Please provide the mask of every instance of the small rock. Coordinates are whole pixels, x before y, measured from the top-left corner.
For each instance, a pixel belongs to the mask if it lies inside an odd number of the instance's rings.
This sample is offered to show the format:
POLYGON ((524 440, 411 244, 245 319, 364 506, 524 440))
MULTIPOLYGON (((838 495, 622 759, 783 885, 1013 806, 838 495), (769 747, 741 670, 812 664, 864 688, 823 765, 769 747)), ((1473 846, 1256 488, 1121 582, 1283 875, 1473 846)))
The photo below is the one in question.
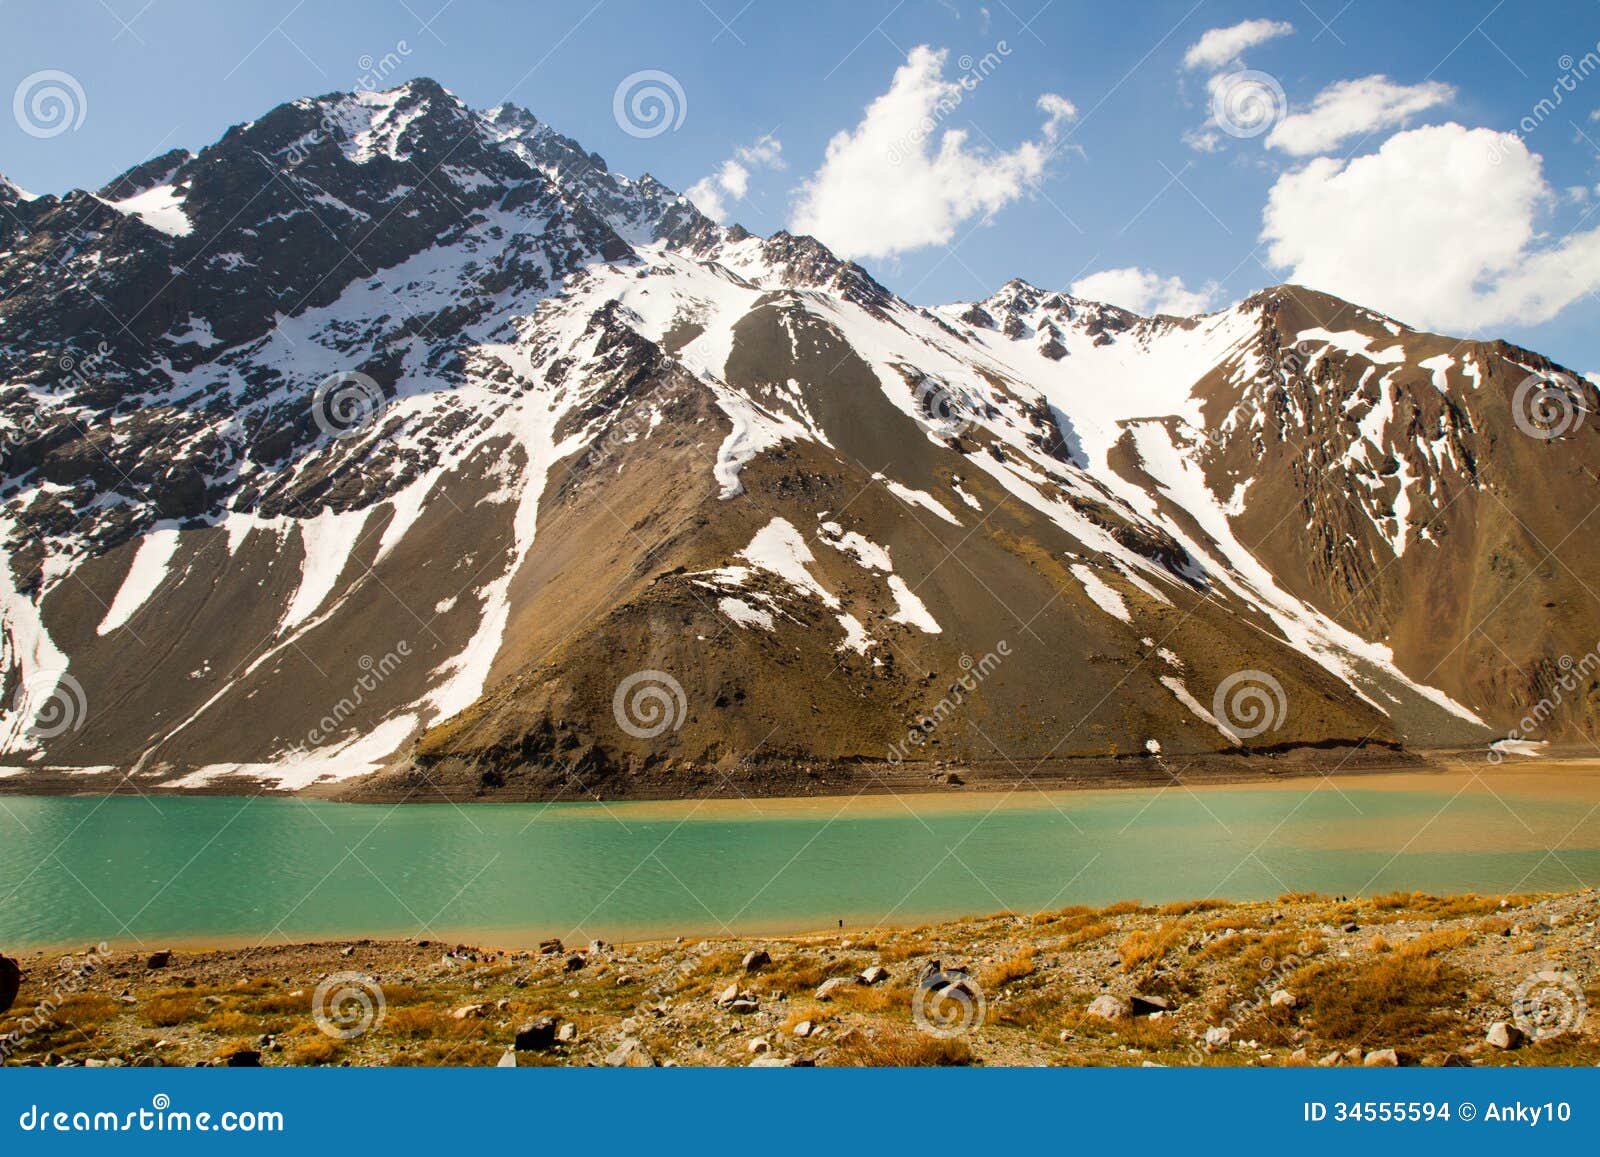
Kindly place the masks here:
POLYGON ((577 1039, 578 1034, 576 1025, 571 1022, 562 1022, 557 1030, 556 1039, 562 1043, 574 1043, 577 1039))
POLYGON ((726 1007, 735 1014, 748 1015, 758 1011, 759 1005, 756 1000, 748 997, 741 996, 741 998, 734 1001, 726 1007))
POLYGON ((737 1000, 740 996, 738 985, 735 983, 729 985, 716 997, 715 1002, 718 1006, 726 1006, 731 1004, 737 1000))
POLYGON ((1366 1067, 1398 1067, 1400 1063, 1396 1050, 1391 1048, 1369 1051, 1365 1056, 1362 1063, 1366 1067))
POLYGON ((1337 1067, 1341 1062, 1342 1056, 1340 1052, 1335 1050, 1318 1059, 1316 1063, 1319 1067, 1337 1067))
POLYGON ((340 954, 343 957, 349 957, 353 956, 355 950, 353 945, 351 946, 347 946, 341 949, 340 954))
POLYGON ((580 970, 584 968, 586 963, 586 958, 581 954, 573 954, 567 957, 564 965, 565 971, 572 972, 580 970))
POLYGON ((743 970, 748 973, 755 972, 764 966, 771 963, 771 957, 765 949, 753 949, 744 956, 742 963, 743 970))
POLYGON ((815 991, 814 998, 819 1001, 827 1001, 831 1000, 833 992, 839 989, 857 984, 857 979, 853 977, 835 977, 824 981, 815 991))
POLYGON ((859 976, 860 983, 867 985, 875 985, 887 979, 889 975, 888 971, 883 967, 878 965, 873 965, 862 972, 859 976))
POLYGON ((451 1018, 457 1020, 475 1019, 484 1017, 487 1013, 488 1006, 481 1004, 469 1004, 453 1010, 450 1014, 451 1018))
POLYGON ((233 1053, 226 1058, 226 1067, 261 1067, 261 1054, 253 1050, 240 1050, 233 1053))
POLYGON ((752 1060, 747 1067, 796 1067, 798 1062, 791 1058, 772 1055, 761 1055, 752 1060))
POLYGON ((1090 1015, 1113 1021, 1125 1019, 1129 1016, 1131 1011, 1128 1003, 1111 994, 1102 994, 1094 999, 1089 1005, 1086 1011, 1090 1015))
POLYGON ((1166 998, 1157 995, 1145 994, 1134 994, 1129 999, 1129 1008, 1132 1015, 1137 1016, 1145 1016, 1158 1015, 1171 1011, 1174 1005, 1166 998))
POLYGON ((516 1052, 512 1049, 506 1049, 497 1062, 495 1067, 518 1067, 516 1052))
POLYGON ((564 951, 564 945, 561 939, 557 938, 552 938, 540 942, 538 947, 541 954, 558 954, 564 951))
POLYGON ((794 1036, 801 1038, 810 1037, 814 1027, 812 1020, 803 1020, 795 1025, 792 1031, 794 1036))
POLYGON ((1204 1035, 1204 1042, 1208 1048, 1220 1048, 1228 1046, 1231 1042, 1231 1030, 1225 1026, 1208 1027, 1204 1035))
POLYGON ((1512 1050, 1517 1048, 1524 1042, 1525 1034, 1516 1025, 1503 1021, 1491 1023, 1485 1038, 1486 1043, 1495 1048, 1503 1050, 1512 1050))
POLYGON ((609 1067, 657 1067, 657 1062, 644 1044, 636 1038, 626 1038, 605 1057, 604 1064, 609 1067))
POLYGON ((770 1049, 770 1042, 764 1037, 757 1037, 749 1041, 747 1045, 747 1051, 751 1053, 767 1053, 770 1049))
POLYGON ((1354 933, 1360 931, 1361 927, 1357 922, 1348 922, 1342 926, 1342 931, 1346 933, 1354 933))
POLYGON ((152 970, 162 969, 169 966, 171 958, 171 950, 164 950, 151 953, 147 960, 147 969, 152 970))
POLYGON ((1298 999, 1294 994, 1283 988, 1273 991, 1269 999, 1271 1007, 1280 1007, 1292 1009, 1298 1005, 1298 999))

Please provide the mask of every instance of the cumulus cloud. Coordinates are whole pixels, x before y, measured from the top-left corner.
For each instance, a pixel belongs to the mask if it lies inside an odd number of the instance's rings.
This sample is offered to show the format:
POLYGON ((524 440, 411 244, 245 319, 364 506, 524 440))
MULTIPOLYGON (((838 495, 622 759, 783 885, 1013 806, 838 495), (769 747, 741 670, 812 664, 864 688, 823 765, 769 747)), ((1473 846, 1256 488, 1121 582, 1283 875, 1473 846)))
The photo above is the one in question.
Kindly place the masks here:
POLYGON ((943 77, 947 51, 918 45, 894 74, 889 90, 870 103, 855 128, 837 133, 829 142, 822 166, 801 185, 789 228, 817 236, 842 256, 880 258, 950 241, 964 221, 994 213, 1024 195, 1043 175, 1048 159, 1060 140, 1061 127, 1078 114, 1069 100, 1047 92, 1036 102, 1045 119, 1038 138, 1024 141, 1008 152, 972 145, 965 130, 941 127, 973 87, 968 77, 953 82, 943 77))
POLYGON ((1348 138, 1401 125, 1417 114, 1453 99, 1456 91, 1450 85, 1435 81, 1412 85, 1397 84, 1382 74, 1337 82, 1320 91, 1306 111, 1293 113, 1278 121, 1266 139, 1266 145, 1296 156, 1308 156, 1331 151, 1348 138))
POLYGON ((1184 68, 1191 70, 1220 70, 1237 61, 1246 50, 1271 40, 1294 33, 1294 27, 1290 22, 1265 19, 1251 19, 1231 26, 1210 29, 1188 48, 1183 60, 1184 68))
POLYGON ((730 197, 733 203, 743 199, 748 191, 752 169, 784 169, 781 142, 771 134, 765 134, 752 145, 739 147, 714 173, 702 178, 687 189, 685 195, 707 216, 719 222, 725 222, 730 214, 730 197))
POLYGON ((1071 292, 1074 297, 1117 305, 1142 315, 1165 314, 1185 316, 1206 312, 1216 300, 1221 287, 1213 282, 1198 290, 1189 290, 1179 276, 1162 277, 1156 272, 1136 267, 1126 267, 1096 272, 1072 283, 1071 292))
POLYGON ((1321 157, 1277 179, 1264 210, 1262 235, 1271 263, 1289 270, 1289 278, 1429 328, 1463 331, 1507 323, 1538 324, 1600 285, 1600 228, 1547 240, 1536 232, 1536 214, 1557 197, 1542 175, 1542 161, 1514 135, 1450 123, 1397 133, 1375 153, 1348 160, 1321 157))

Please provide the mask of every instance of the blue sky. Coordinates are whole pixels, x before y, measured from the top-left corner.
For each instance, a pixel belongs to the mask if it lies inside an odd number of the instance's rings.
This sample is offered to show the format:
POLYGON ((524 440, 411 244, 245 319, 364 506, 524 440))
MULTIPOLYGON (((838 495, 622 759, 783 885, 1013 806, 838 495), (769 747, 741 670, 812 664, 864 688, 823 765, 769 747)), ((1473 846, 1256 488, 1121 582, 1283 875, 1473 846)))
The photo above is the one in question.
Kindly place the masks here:
POLYGON ((714 190, 728 217, 758 232, 805 224, 916 302, 982 297, 1015 275, 1054 289, 1086 284, 1131 305, 1221 304, 1292 276, 1448 333, 1515 340, 1582 371, 1600 369, 1600 75, 1583 64, 1600 58, 1600 2, 1581 0, 1549 3, 1169 0, 1119 6, 1063 0, 832 0, 803 4, 734 0, 581 0, 561 4, 458 0, 323 4, 283 0, 206 5, 169 0, 0 0, 1 94, 13 93, 13 117, 0 117, 0 171, 34 193, 96 186, 145 157, 175 146, 197 148, 287 98, 356 87, 390 59, 383 85, 430 75, 477 108, 513 100, 634 175, 648 170, 678 189, 714 190), (680 123, 652 136, 630 131, 613 113, 619 84, 645 69, 670 75, 680 123), (25 131, 27 81, 48 69, 68 74, 81 90, 81 121, 51 135, 25 131), (947 103, 910 138, 894 128, 939 94, 947 103), (744 176, 707 185, 732 159, 744 176))

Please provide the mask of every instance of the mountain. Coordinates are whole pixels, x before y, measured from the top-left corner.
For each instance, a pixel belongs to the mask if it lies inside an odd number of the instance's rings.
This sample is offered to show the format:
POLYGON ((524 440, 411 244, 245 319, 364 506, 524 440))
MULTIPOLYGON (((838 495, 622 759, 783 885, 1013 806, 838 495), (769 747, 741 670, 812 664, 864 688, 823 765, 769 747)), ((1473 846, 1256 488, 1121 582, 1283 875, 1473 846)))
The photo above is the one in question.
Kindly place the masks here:
POLYGON ((913 306, 811 238, 719 227, 650 176, 630 180, 520 108, 473 111, 431 80, 391 90, 298 100, 230 130, 210 148, 155 157, 94 192, 3 198, 0 262, 0 627, 2 785, 12 790, 119 785, 217 790, 304 789, 373 795, 571 797, 853 790, 961 766, 1019 779, 1081 766, 1132 778, 1254 757, 1346 759, 1487 744, 1554 695, 1531 740, 1578 741, 1597 729, 1586 661, 1580 691, 1562 690, 1600 628, 1587 584, 1598 539, 1583 531, 1600 455, 1588 426, 1531 422, 1600 406, 1595 386, 1525 349, 1435 336, 1303 287, 1279 286, 1206 317, 1146 317, 1013 281, 983 302, 913 306))

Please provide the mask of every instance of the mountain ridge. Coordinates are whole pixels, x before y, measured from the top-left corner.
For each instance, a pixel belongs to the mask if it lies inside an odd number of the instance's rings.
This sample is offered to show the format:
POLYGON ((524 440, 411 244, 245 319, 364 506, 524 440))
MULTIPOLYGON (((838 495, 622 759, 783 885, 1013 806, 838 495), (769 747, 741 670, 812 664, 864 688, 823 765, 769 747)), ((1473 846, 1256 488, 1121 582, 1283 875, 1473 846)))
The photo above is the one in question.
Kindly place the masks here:
MULTIPOLYGON (((1079 758, 1214 759, 1238 752, 1486 744, 1559 683, 1578 641, 1598 635, 1576 571, 1546 548, 1595 475, 1593 430, 1524 433, 1510 404, 1529 375, 1550 375, 1579 413, 1600 407, 1594 385, 1529 350, 1431 335, 1305 287, 1275 286, 1208 315, 1146 317, 1011 280, 983 301, 915 307, 813 238, 718 226, 649 175, 634 181, 514 105, 475 113, 434 82, 298 100, 227 131, 213 147, 151 159, 101 188, 9 205, 10 250, 2 255, 0 525, 11 580, 3 601, 7 788, 38 781, 37 768, 178 788, 404 785, 467 795, 716 790, 759 763, 756 790, 791 790, 846 764, 1079 758), (617 689, 636 673, 665 674, 667 728, 631 724, 617 689), (1221 688, 1236 674, 1264 675, 1269 728, 1223 715, 1221 688), (941 709, 1001 641, 1012 654, 941 709), (44 707, 75 716, 52 735, 44 707)), ((1585 738, 1596 724, 1590 685, 1540 719, 1541 739, 1585 738)))

